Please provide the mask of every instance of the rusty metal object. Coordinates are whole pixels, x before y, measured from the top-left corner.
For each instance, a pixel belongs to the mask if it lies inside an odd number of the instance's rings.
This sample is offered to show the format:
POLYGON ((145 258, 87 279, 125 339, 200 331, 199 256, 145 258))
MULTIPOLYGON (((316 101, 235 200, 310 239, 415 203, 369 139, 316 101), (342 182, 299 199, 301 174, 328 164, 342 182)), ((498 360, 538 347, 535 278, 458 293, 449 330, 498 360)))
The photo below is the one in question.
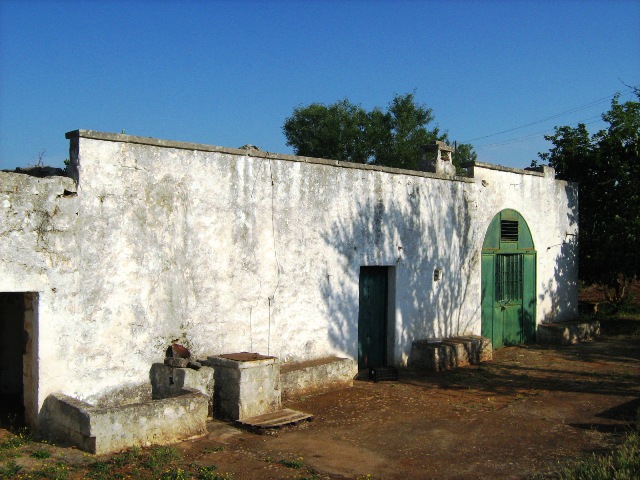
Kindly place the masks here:
POLYGON ((223 354, 218 357, 222 358, 235 361, 254 361, 268 359, 272 359, 276 357, 271 356, 267 356, 256 353, 244 352, 238 352, 240 353, 223 354))
POLYGON ((172 351, 174 359, 175 358, 187 358, 187 359, 191 357, 191 354, 189 350, 185 347, 179 344, 175 343, 174 342, 171 346, 172 351))

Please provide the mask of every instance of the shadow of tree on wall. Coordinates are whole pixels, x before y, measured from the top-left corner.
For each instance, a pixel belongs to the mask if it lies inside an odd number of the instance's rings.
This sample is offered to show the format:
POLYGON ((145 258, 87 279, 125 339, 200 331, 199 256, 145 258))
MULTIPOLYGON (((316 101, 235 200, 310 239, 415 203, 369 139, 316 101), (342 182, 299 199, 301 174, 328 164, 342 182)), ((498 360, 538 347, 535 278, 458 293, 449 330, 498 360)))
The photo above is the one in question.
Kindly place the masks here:
POLYGON ((548 281, 542 290, 538 292, 538 299, 540 303, 550 298, 551 303, 551 311, 545 315, 544 323, 552 323, 556 321, 572 320, 577 315, 578 301, 578 237, 577 233, 578 219, 578 201, 577 186, 573 184, 567 184, 564 189, 568 200, 567 220, 568 224, 567 230, 559 232, 557 244, 549 245, 542 245, 538 247, 540 252, 549 255, 556 251, 553 278, 548 281))
POLYGON ((395 292, 395 317, 388 320, 395 323, 388 331, 395 344, 395 353, 388 351, 390 363, 400 364, 406 362, 413 340, 434 337, 446 337, 469 332, 472 325, 480 320, 480 304, 478 294, 470 295, 473 288, 472 277, 479 277, 480 261, 479 251, 474 251, 477 233, 471 226, 471 201, 462 182, 420 179, 406 183, 406 192, 398 192, 399 187, 385 198, 380 194, 356 202, 350 212, 332 222, 330 231, 322 233, 323 241, 338 254, 340 275, 332 276, 328 270, 320 288, 331 323, 329 329, 329 340, 335 348, 357 357, 359 294, 359 275, 361 266, 395 266, 395 284, 390 289, 395 292), (443 270, 442 280, 436 282, 433 278, 435 267, 443 270))

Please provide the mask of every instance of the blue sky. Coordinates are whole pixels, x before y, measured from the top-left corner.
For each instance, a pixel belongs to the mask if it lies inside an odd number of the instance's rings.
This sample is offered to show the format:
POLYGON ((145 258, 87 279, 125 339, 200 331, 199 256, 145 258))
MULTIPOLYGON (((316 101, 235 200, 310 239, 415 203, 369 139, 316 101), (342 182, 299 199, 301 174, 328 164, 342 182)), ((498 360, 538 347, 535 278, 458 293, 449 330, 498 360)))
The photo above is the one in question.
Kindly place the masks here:
POLYGON ((592 132, 604 125, 597 120, 616 91, 624 92, 622 100, 631 98, 624 84, 640 85, 640 1, 397 1, 103 1, 0 1, 0 169, 34 164, 43 150, 45 164, 60 166, 69 153, 65 131, 86 129, 234 147, 250 143, 272 152, 292 153, 280 128, 295 106, 316 102, 331 103, 345 98, 366 108, 385 107, 395 94, 415 91, 416 99, 434 110, 435 121, 453 140, 471 141, 482 161, 522 168, 549 146, 542 136, 556 126, 583 121, 592 132), (497 136, 492 134, 535 123, 497 136))

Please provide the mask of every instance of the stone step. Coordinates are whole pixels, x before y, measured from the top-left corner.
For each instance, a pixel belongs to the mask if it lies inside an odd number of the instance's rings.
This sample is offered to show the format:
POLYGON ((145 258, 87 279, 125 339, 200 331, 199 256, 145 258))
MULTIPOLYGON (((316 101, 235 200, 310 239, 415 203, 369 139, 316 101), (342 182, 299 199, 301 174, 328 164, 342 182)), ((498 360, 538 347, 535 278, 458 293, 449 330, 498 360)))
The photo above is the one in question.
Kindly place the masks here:
POLYGON ((569 345, 594 340, 600 333, 600 322, 596 320, 585 322, 568 322, 549 324, 542 324, 538 326, 537 338, 537 342, 543 344, 569 345))

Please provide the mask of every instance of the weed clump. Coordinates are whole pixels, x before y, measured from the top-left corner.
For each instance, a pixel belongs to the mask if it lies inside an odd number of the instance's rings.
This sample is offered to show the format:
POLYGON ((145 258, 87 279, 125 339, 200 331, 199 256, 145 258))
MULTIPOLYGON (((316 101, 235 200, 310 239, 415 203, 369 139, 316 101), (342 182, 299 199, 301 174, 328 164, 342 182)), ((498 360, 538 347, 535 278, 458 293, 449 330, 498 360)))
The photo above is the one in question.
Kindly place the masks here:
POLYGON ((626 480, 634 478, 640 478, 640 428, 637 427, 627 435, 620 447, 609 454, 605 455, 598 455, 594 454, 585 460, 573 463, 563 468, 558 474, 558 480, 626 480))

